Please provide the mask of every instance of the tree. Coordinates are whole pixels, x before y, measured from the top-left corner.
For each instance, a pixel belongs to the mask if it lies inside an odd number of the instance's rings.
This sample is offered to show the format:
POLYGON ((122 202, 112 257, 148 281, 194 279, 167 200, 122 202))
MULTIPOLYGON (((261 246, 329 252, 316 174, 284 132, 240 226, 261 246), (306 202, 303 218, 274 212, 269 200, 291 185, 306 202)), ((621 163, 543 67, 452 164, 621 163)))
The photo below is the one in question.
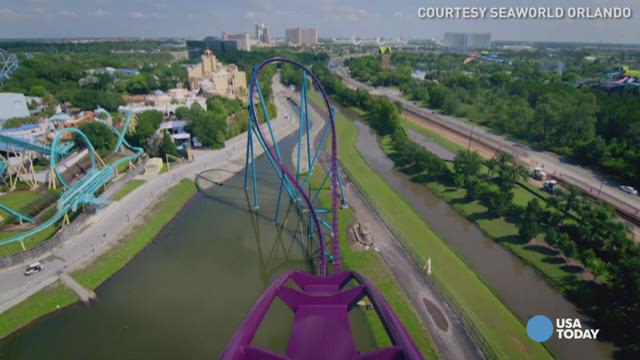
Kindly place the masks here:
POLYGON ((144 147, 152 136, 155 135, 164 117, 163 113, 159 111, 153 110, 143 111, 138 117, 138 121, 135 125, 135 134, 129 136, 133 141, 134 143, 144 147))
POLYGON ((175 144, 169 135, 167 131, 163 131, 162 137, 162 141, 160 149, 163 158, 166 158, 168 154, 169 155, 174 156, 178 156, 179 154, 178 152, 175 144))
POLYGON ((605 264, 602 260, 598 258, 593 250, 590 249, 582 253, 581 259, 587 268, 589 268, 593 276, 593 280, 596 281, 598 277, 604 274, 606 269, 605 264))
MULTIPOLYGON (((117 142, 117 137, 109 126, 103 123, 95 121, 83 124, 79 128, 87 137, 96 151, 98 151, 101 156, 104 156, 115 149, 115 146, 117 142)), ((78 135, 74 135, 74 141, 80 146, 84 146, 84 143, 78 135)))
POLYGON ((458 152, 454 161, 454 182, 458 188, 469 181, 470 178, 474 178, 478 176, 483 161, 476 151, 463 150, 458 152))
POLYGON ((126 89, 128 93, 135 94, 145 94, 149 92, 150 88, 146 77, 142 74, 137 74, 139 75, 134 75, 129 78, 126 83, 126 89))
POLYGON ((525 242, 528 242, 542 232, 541 221, 544 211, 538 200, 534 198, 528 202, 526 207, 522 215, 521 220, 518 224, 519 234, 520 239, 525 242))
POLYGON ((564 204, 563 211, 563 216, 561 221, 560 226, 563 226, 568 215, 570 211, 575 209, 578 198, 581 193, 580 189, 572 185, 568 185, 568 192, 562 192, 560 196, 561 199, 564 204))

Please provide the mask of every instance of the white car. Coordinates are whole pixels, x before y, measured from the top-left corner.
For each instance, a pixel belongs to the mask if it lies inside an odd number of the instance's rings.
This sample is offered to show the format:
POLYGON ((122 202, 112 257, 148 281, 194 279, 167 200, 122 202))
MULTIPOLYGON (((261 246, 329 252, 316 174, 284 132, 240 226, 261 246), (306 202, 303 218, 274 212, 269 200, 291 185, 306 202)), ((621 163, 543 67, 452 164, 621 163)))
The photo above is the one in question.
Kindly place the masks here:
POLYGON ((27 276, 37 273, 43 270, 44 267, 38 262, 37 262, 29 265, 26 269, 24 275, 27 276))
POLYGON ((637 190, 630 186, 620 186, 619 189, 624 192, 634 195, 638 195, 638 191, 637 190))

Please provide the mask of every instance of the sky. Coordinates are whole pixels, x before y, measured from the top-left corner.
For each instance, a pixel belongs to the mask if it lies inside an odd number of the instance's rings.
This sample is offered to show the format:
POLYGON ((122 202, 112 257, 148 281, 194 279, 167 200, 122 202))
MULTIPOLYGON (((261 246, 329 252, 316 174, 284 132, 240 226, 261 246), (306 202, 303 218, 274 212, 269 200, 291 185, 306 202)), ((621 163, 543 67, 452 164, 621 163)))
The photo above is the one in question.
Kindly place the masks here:
POLYGON ((221 31, 254 33, 254 23, 264 23, 270 27, 274 37, 283 37, 285 28, 300 26, 318 28, 319 37, 393 37, 402 36, 412 39, 441 38, 446 31, 475 32, 490 32, 495 40, 604 42, 621 43, 640 43, 640 0, 394 0, 159 0, 0 0, 0 38, 116 37, 176 37, 199 38, 212 35, 219 35, 221 31), (632 19, 610 20, 427 20, 418 18, 418 7, 469 6, 494 7, 498 6, 575 7, 630 7, 634 13, 632 19))

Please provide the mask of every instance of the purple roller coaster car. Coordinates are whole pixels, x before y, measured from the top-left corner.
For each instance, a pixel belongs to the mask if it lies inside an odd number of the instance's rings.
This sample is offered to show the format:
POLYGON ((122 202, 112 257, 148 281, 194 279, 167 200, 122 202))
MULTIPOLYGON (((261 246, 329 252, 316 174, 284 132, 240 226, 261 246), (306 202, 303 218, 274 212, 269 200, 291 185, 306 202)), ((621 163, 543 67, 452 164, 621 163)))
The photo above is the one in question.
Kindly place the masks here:
MULTIPOLYGON (((250 85, 249 97, 250 121, 249 137, 256 136, 274 165, 282 182, 290 186, 296 197, 300 197, 315 228, 319 249, 320 267, 319 276, 300 271, 290 271, 282 275, 271 284, 250 310, 219 358, 224 360, 279 359, 422 359, 422 355, 406 330, 382 295, 364 276, 352 271, 340 271, 340 265, 337 218, 338 202, 338 175, 336 135, 334 118, 327 95, 316 77, 302 64, 286 58, 271 58, 254 67, 250 85), (322 235, 321 221, 308 195, 303 190, 304 186, 285 166, 275 145, 276 141, 269 141, 262 131, 256 119, 254 100, 256 88, 261 102, 263 102, 257 79, 262 68, 269 63, 287 63, 302 69, 304 76, 309 75, 316 84, 326 105, 331 134, 331 186, 332 194, 331 221, 332 253, 334 274, 326 275, 326 260, 322 235), (348 313, 364 297, 369 299, 388 335, 392 346, 369 353, 363 353, 357 350, 352 333, 348 313), (282 355, 252 346, 252 340, 271 305, 277 297, 295 314, 287 347, 286 354, 282 355), (288 281, 295 283, 298 288, 287 286, 288 281)), ((269 123, 269 130, 274 140, 274 136, 269 123)), ((247 154, 253 153, 248 147, 247 154)))

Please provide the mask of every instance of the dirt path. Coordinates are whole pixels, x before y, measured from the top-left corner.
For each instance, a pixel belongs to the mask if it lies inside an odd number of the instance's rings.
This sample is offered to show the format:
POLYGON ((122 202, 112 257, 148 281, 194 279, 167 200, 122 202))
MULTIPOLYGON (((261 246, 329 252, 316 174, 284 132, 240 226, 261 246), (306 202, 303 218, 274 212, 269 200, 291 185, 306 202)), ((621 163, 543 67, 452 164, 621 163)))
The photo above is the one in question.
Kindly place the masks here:
POLYGON ((373 236, 374 245, 380 250, 380 255, 398 283, 403 288, 419 317, 428 330, 439 353, 444 359, 482 359, 483 357, 469 338, 456 316, 437 293, 433 290, 423 278, 422 271, 418 269, 411 258, 406 252, 372 207, 368 203, 352 183, 348 182, 344 187, 345 197, 357 220, 362 224, 366 226, 373 236))

